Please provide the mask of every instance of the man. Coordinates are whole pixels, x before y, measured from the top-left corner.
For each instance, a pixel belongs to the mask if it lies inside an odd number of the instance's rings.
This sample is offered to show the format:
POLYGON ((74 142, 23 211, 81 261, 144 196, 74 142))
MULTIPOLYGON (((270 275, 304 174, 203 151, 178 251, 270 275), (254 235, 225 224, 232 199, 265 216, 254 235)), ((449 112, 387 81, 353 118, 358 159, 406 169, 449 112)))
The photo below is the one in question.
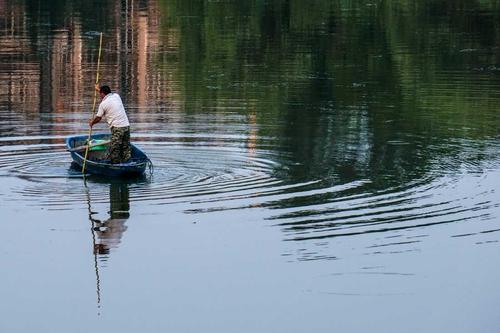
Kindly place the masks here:
POLYGON ((101 87, 97 84, 95 88, 100 94, 102 100, 99 106, 98 111, 95 117, 89 121, 89 126, 92 127, 103 119, 104 117, 110 128, 111 132, 111 140, 108 152, 107 157, 113 164, 122 163, 127 161, 131 158, 130 137, 130 125, 121 99, 119 95, 111 92, 111 89, 105 85, 101 87))

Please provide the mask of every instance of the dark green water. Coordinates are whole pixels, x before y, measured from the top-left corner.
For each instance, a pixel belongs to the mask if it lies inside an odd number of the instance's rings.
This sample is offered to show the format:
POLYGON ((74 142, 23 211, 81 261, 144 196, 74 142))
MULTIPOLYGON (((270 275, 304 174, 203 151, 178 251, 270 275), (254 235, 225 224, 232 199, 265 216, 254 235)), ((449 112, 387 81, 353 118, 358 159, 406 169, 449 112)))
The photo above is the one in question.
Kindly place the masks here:
MULTIPOLYGON (((32 1, 0 0, 0 214, 0 332, 201 332, 499 332, 499 309, 500 152, 500 3, 496 1, 187 1, 32 1), (73 169, 63 141, 67 136, 88 133, 87 120, 91 115, 100 32, 105 33, 99 80, 121 94, 132 124, 132 139, 154 161, 154 173, 137 180, 113 180, 94 176, 85 180, 73 169)), ((102 124, 95 131, 108 132, 102 124)))

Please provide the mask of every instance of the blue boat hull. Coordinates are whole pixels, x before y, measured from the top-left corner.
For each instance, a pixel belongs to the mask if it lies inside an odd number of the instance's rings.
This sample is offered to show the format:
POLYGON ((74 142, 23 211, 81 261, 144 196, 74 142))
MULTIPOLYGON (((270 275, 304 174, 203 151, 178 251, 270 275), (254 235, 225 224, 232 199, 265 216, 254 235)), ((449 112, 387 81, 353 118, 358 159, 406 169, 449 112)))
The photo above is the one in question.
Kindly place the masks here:
MULTIPOLYGON (((105 161, 94 159, 95 152, 90 152, 87 160, 85 164, 85 171, 92 174, 109 176, 114 177, 133 177, 141 175, 144 173, 150 161, 148 157, 137 147, 131 143, 132 157, 128 162, 117 164, 112 164, 105 161)), ((71 136, 66 139, 66 146, 68 150, 83 145, 89 136, 83 135, 78 136, 71 136)), ((85 150, 81 151, 70 151, 74 163, 81 168, 83 168, 85 150)), ((92 139, 101 140, 109 140, 110 136, 109 134, 97 134, 92 135, 92 139)))

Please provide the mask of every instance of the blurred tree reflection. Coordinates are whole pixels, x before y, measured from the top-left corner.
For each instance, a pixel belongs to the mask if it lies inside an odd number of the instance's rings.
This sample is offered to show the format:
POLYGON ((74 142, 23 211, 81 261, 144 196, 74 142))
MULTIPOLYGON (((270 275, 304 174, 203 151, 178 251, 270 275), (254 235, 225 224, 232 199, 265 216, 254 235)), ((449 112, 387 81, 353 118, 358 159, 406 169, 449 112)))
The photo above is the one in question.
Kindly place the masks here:
POLYGON ((416 3, 409 1, 322 1, 277 0, 262 2, 162 1, 160 7, 167 18, 165 29, 175 27, 179 35, 179 73, 182 77, 183 99, 186 112, 217 112, 217 105, 226 100, 242 100, 256 115, 256 122, 260 125, 258 137, 279 137, 282 152, 291 154, 292 165, 287 174, 296 180, 329 176, 334 182, 365 178, 387 186, 422 177, 436 159, 457 154, 464 148, 460 145, 448 145, 444 150, 435 147, 457 137, 480 139, 496 135, 491 99, 498 100, 498 76, 492 76, 499 64, 500 23, 498 19, 500 4, 496 1, 459 1, 427 0, 416 3))

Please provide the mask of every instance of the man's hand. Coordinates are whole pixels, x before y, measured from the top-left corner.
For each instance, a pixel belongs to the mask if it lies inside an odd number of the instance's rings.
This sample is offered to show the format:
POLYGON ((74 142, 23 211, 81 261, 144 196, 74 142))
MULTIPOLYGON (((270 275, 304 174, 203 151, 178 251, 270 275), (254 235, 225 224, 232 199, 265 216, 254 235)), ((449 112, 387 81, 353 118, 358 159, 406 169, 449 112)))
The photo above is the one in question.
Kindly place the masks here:
POLYGON ((96 116, 94 117, 93 118, 89 120, 89 126, 92 128, 94 124, 96 124, 100 122, 102 118, 103 117, 96 116))
POLYGON ((97 84, 95 84, 95 90, 98 92, 100 92, 100 86, 97 82, 97 84))

